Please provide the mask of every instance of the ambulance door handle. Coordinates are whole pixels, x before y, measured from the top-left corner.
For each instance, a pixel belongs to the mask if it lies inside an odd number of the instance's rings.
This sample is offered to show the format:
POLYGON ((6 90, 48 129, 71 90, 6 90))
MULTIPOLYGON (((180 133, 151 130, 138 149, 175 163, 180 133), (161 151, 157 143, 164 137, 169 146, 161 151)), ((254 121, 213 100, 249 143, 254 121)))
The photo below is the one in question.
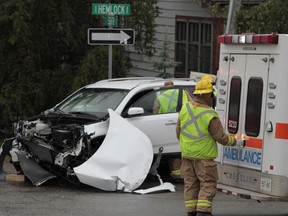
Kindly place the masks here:
POLYGON ((267 132, 273 132, 273 125, 271 121, 269 121, 265 123, 265 127, 267 132))
POLYGON ((267 57, 260 59, 266 63, 268 60, 268 58, 267 57))

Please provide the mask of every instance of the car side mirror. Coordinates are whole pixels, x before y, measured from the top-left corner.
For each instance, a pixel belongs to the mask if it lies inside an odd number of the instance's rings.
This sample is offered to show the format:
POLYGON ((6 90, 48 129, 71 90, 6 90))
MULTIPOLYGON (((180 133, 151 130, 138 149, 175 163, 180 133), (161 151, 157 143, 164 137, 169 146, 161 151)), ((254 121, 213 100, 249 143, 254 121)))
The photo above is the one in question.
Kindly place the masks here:
POLYGON ((144 113, 144 109, 141 107, 131 107, 130 109, 129 107, 128 114, 130 116, 137 116, 145 114, 144 113))

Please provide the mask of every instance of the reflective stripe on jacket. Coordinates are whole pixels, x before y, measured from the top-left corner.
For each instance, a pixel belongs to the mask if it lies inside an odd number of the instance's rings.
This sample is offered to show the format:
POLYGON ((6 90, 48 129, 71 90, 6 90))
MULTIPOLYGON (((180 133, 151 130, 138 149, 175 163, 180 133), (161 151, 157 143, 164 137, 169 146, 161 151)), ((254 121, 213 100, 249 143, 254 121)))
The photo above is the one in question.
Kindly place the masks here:
POLYGON ((195 106, 190 103, 186 103, 186 105, 182 107, 179 117, 181 123, 180 144, 181 149, 182 153, 182 157, 193 158, 213 159, 217 157, 218 153, 217 145, 215 140, 210 136, 209 131, 209 124, 212 118, 219 116, 216 111, 211 108, 199 107, 195 106))
POLYGON ((158 98, 158 99, 160 103, 160 107, 158 113, 165 113, 172 112, 176 112, 177 105, 178 99, 178 90, 176 89, 168 89, 170 90, 166 90, 159 95, 158 98))
MULTIPOLYGON (((176 112, 177 110, 178 99, 179 91, 178 89, 168 89, 170 90, 166 90, 163 92, 158 96, 158 99, 160 103, 160 107, 158 111, 158 113, 165 113, 176 112)), ((186 104, 188 101, 188 97, 184 90, 183 89, 182 100, 182 105, 186 104)))

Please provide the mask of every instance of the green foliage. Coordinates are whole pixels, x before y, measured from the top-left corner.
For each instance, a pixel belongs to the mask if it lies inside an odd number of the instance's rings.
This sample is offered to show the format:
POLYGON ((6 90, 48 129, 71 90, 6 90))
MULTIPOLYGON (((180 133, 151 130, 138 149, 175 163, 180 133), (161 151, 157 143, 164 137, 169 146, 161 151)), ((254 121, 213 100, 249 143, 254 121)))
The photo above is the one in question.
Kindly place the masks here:
POLYGON ((238 14, 237 19, 238 26, 237 31, 239 33, 247 32, 264 33, 269 33, 273 32, 282 33, 288 33, 288 25, 287 21, 288 15, 287 16, 288 8, 288 1, 278 0, 263 0, 258 6, 254 6, 249 10, 245 10, 242 8, 241 12, 238 14))
POLYGON ((154 38, 156 33, 156 24, 155 19, 159 14, 159 9, 157 5, 158 1, 159 0, 138 0, 136 1, 130 0, 131 8, 132 12, 133 11, 132 15, 128 20, 127 25, 129 26, 133 26, 133 27, 137 33, 136 32, 135 41, 135 47, 139 52, 140 53, 144 53, 149 56, 152 56, 155 52, 155 47, 154 49, 155 42, 154 38))
POLYGON ((153 68, 159 71, 162 71, 162 73, 160 73, 159 77, 166 78, 170 78, 171 76, 171 74, 168 74, 167 71, 168 68, 174 68, 178 66, 182 62, 169 61, 169 52, 168 54, 169 43, 167 35, 167 31, 164 37, 163 44, 163 49, 160 53, 161 61, 157 62, 156 61, 152 62, 153 66, 153 68))
MULTIPOLYGON (((89 51, 86 56, 82 59, 81 65, 77 72, 77 76, 76 76, 72 87, 73 91, 89 83, 97 82, 95 81, 100 80, 108 78, 108 46, 97 46, 97 47, 89 51)), ((114 60, 112 62, 113 78, 122 77, 126 77, 126 71, 123 70, 123 68, 130 68, 128 56, 127 58, 124 48, 120 46, 114 46, 112 51, 114 60)))
MULTIPOLYGON (((240 11, 236 15, 236 20, 235 24, 237 33, 253 32, 256 33, 269 33, 273 32, 282 33, 288 33, 288 24, 287 20, 288 16, 288 0, 262 0, 259 5, 251 7, 244 7, 242 4, 240 11)), ((192 0, 200 5, 205 5, 214 16, 227 17, 229 9, 229 5, 222 7, 218 4, 211 3, 210 1, 202 0, 192 0)))
MULTIPOLYGON (((153 54, 154 49, 155 24, 154 19, 157 14, 156 0, 147 1, 115 0, 108 1, 58 0, 1 0, 0 6, 0 129, 5 125, 11 125, 11 121, 35 115, 53 106, 77 88, 95 81, 107 78, 108 62, 107 46, 91 46, 87 44, 87 28, 104 28, 101 16, 96 16, 91 14, 92 3, 126 3, 131 5, 131 16, 119 17, 119 28, 131 28, 136 30, 136 42, 135 47, 139 52, 153 54)), ((113 77, 125 77, 131 65, 124 46, 113 46, 113 77)))
MULTIPOLYGON (((282 33, 288 33, 288 24, 287 20, 288 16, 288 0, 262 0, 259 5, 251 7, 244 7, 242 4, 240 11, 236 15, 236 20, 235 24, 237 33, 253 32, 256 33, 269 33, 273 32, 282 33)), ((229 5, 222 7, 218 4, 211 3, 210 1, 202 0, 192 0, 200 5, 205 5, 214 16, 227 17, 229 9, 229 5)))
POLYGON ((1 62, 0 67, 1 77, 0 84, 1 92, 0 96, 1 124, 7 123, 16 119, 34 115, 43 109, 52 106, 56 99, 62 99, 68 91, 62 87, 71 88, 64 82, 73 79, 66 69, 71 68, 71 64, 76 64, 80 61, 71 61, 70 56, 75 54, 71 51, 79 39, 77 33, 74 29, 76 26, 73 16, 73 10, 69 5, 69 1, 58 1, 50 0, 44 1, 30 0, 26 1, 14 0, 12 1, 3 1, 0 5, 0 26, 2 30, 0 36, 0 45, 1 49, 0 54, 1 62), (68 65, 65 69, 64 65, 68 65), (64 91, 58 92, 62 89, 64 91))
POLYGON ((225 6, 221 6, 220 3, 215 3, 208 0, 191 0, 195 3, 204 8, 207 8, 211 14, 215 17, 227 17, 229 10, 229 4, 225 6))

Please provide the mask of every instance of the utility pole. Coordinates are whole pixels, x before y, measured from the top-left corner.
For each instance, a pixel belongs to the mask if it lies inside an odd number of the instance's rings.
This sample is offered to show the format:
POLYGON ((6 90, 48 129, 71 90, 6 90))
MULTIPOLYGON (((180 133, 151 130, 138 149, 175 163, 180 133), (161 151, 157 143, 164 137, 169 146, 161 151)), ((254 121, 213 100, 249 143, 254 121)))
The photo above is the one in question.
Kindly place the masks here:
MULTIPOLYGON (((107 45, 109 46, 108 51, 108 79, 112 79, 112 58, 113 60, 112 55, 112 45, 107 45)), ((110 18, 109 29, 113 29, 113 25, 111 21, 112 19, 113 21, 114 14, 112 13, 109 14, 110 18)))
POLYGON ((230 0, 229 7, 229 11, 227 19, 227 24, 225 33, 228 34, 234 34, 236 33, 235 18, 235 17, 237 13, 240 9, 241 5, 241 0, 230 0))

